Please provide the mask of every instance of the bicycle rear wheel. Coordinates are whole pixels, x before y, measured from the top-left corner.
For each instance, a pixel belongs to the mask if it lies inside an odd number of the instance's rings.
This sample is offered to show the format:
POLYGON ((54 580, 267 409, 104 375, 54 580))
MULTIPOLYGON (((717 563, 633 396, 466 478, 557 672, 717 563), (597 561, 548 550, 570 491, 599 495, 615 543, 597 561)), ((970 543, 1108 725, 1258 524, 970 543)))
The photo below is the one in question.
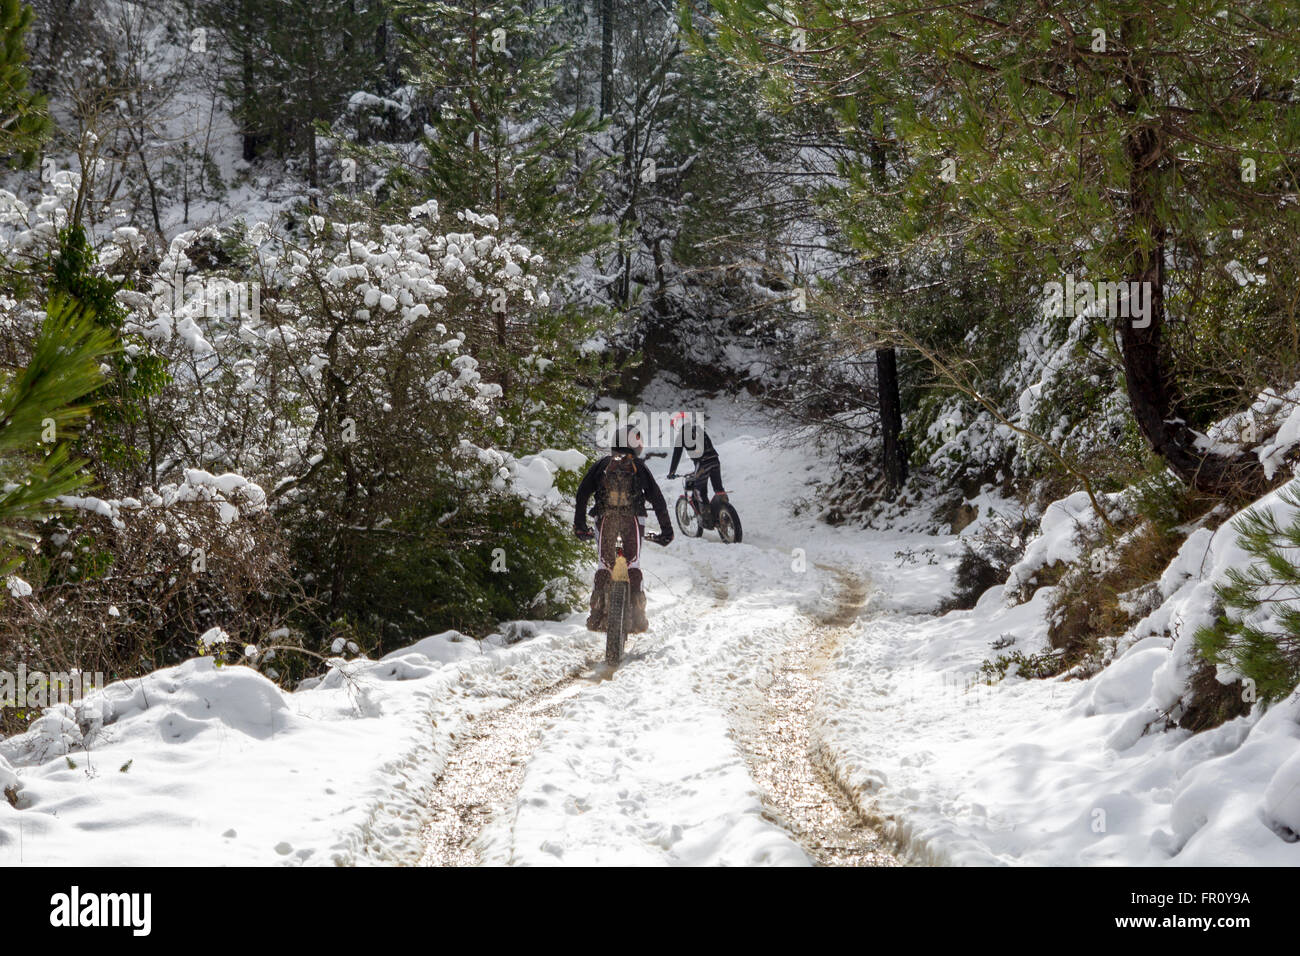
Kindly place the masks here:
POLYGON ((723 543, 740 543, 743 535, 741 523, 737 511, 728 503, 722 502, 717 509, 716 526, 723 543))
POLYGON ((608 600, 605 662, 610 665, 616 665, 621 662, 626 638, 629 607, 629 581, 612 581, 609 585, 608 600))

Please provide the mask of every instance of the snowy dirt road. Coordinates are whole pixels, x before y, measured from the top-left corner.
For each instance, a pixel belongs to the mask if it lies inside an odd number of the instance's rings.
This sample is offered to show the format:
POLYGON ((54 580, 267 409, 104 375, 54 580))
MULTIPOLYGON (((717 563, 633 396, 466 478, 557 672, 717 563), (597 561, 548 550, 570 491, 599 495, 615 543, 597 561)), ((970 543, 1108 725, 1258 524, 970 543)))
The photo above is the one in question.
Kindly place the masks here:
MULTIPOLYGON (((670 862, 698 862, 696 851, 710 852, 722 826, 734 821, 746 833, 762 835, 764 850, 748 862, 835 865, 896 865, 897 861, 823 768, 810 733, 811 716, 818 705, 819 674, 867 599, 866 584, 842 571, 834 580, 827 606, 791 619, 789 631, 780 637, 771 627, 757 627, 746 643, 765 645, 751 682, 729 668, 692 670, 696 658, 670 656, 656 632, 639 636, 624 664, 615 670, 593 660, 584 672, 477 720, 451 753, 431 795, 422 866, 528 862, 536 849, 544 856, 537 862, 584 862, 594 852, 606 863, 619 858, 592 838, 605 832, 640 862, 648 861, 640 837, 670 862), (566 742, 576 735, 596 744, 601 757, 582 761, 597 770, 585 795, 573 793, 574 775, 547 780, 548 760, 534 761, 535 755, 569 752, 566 742), (614 702, 642 698, 652 684, 669 687, 690 684, 695 706, 713 710, 694 723, 683 722, 670 698, 654 696, 667 707, 656 715, 653 706, 610 707, 614 702), (658 735, 698 755, 675 754, 685 770, 680 780, 660 779, 645 792, 636 792, 648 769, 638 758, 660 754, 658 735), (714 739, 697 748, 691 740, 691 727, 714 732, 714 739), (711 839, 693 850, 688 831, 711 831, 711 839), (741 803, 738 815, 717 812, 727 799, 741 803), (550 833, 544 833, 548 808, 561 816, 550 833), (538 846, 519 846, 526 833, 542 837, 538 846), (612 723, 603 729, 587 726, 595 714, 612 723), (716 801, 709 799, 709 780, 722 783, 716 801), (601 791, 613 797, 604 806, 596 805, 601 791), (719 753, 729 742, 735 753, 719 753), (591 817, 577 826, 572 818, 591 817)), ((701 649, 722 630, 740 636, 746 623, 733 608, 729 616, 727 585, 707 563, 694 567, 701 585, 690 594, 706 606, 696 622, 701 649)))
POLYGON ((422 862, 426 865, 596 864, 897 865, 895 857, 826 770, 816 732, 822 674, 868 605, 872 590, 868 572, 834 561, 791 561, 792 541, 756 523, 747 543, 727 547, 710 534, 699 540, 678 538, 668 550, 651 549, 646 561, 651 631, 638 636, 622 666, 611 669, 593 658, 581 673, 479 719, 459 740, 431 791, 422 862))
POLYGON ((792 634, 770 680, 732 710, 733 725, 769 816, 790 832, 819 866, 890 866, 899 864, 878 833, 831 775, 823 745, 812 730, 813 713, 821 707, 821 676, 847 634, 846 628, 866 609, 870 585, 850 574, 839 572, 838 588, 828 612, 816 615, 805 628, 792 634))
MULTIPOLYGON (((877 639, 856 622, 868 601, 871 614, 918 608, 943 592, 946 571, 919 556, 947 547, 942 540, 904 532, 862 534, 821 524, 801 501, 822 463, 804 449, 775 446, 762 435, 728 433, 716 426, 730 490, 746 524, 745 543, 725 546, 711 533, 649 550, 645 560, 651 632, 637 636, 620 668, 604 668, 602 638, 585 630, 581 611, 560 621, 518 622, 478 641, 454 631, 430 635, 379 659, 334 660, 326 672, 287 692, 250 667, 220 667, 205 655, 105 689, 88 725, 69 708, 50 708, 26 733, 0 742, 0 782, 11 798, 0 802, 0 863, 127 865, 163 860, 179 865, 610 864, 633 865, 797 865, 889 861, 825 772, 826 743, 853 717, 833 688, 839 660, 877 639)), ((855 788, 858 808, 871 812, 875 795, 855 788)))

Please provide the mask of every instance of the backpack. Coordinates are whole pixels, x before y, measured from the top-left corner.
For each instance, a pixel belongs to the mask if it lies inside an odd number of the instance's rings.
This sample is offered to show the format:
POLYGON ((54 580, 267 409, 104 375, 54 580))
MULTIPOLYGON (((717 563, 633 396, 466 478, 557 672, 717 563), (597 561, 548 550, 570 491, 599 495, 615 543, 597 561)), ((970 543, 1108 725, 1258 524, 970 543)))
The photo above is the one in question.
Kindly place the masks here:
POLYGON ((643 506, 643 495, 638 475, 635 456, 628 454, 617 454, 612 456, 603 473, 597 496, 600 513, 610 513, 639 514, 643 506))

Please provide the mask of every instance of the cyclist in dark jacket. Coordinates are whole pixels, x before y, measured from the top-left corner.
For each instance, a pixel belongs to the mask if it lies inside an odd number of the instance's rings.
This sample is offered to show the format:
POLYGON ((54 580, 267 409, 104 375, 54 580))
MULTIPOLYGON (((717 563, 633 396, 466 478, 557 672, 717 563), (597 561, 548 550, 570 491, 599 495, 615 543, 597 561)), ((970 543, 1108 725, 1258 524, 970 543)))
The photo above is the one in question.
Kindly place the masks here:
POLYGON ((669 420, 675 432, 673 452, 667 477, 671 480, 679 476, 675 473, 684 450, 690 458, 694 466, 693 474, 688 482, 688 488, 697 490, 707 515, 709 503, 708 487, 711 481, 715 494, 725 494, 721 478, 720 459, 710 439, 702 426, 693 420, 684 412, 678 412, 669 420))
POLYGON ((654 510, 661 529, 656 541, 665 546, 672 540, 673 534, 666 502, 647 466, 638 458, 642 445, 639 433, 630 428, 626 434, 616 437, 610 453, 592 465, 582 479, 576 495, 574 522, 575 535, 585 540, 596 539, 598 562, 587 623, 589 629, 602 632, 605 628, 607 589, 616 554, 616 541, 621 536, 629 571, 632 617, 628 631, 635 633, 648 629, 642 571, 639 562, 648 502, 654 510), (594 496, 596 500, 590 514, 595 518, 596 532, 589 530, 587 523, 587 503, 594 496))

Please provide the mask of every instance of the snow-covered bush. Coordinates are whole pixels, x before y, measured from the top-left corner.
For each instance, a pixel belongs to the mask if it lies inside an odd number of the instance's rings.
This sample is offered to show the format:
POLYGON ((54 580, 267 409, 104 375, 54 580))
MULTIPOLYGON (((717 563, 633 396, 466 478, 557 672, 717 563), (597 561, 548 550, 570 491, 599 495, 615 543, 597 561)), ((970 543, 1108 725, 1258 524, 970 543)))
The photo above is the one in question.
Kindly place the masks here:
MULTIPOLYGON (((446 626, 486 627, 501 619, 566 610, 573 591, 568 581, 577 549, 560 512, 561 488, 571 490, 585 457, 576 452, 586 403, 574 376, 576 347, 587 336, 551 305, 537 278, 540 258, 502 233, 495 219, 466 212, 444 218, 430 201, 397 222, 290 215, 225 231, 206 229, 181 233, 157 251, 134 229, 89 229, 99 262, 123 271, 101 278, 122 280, 120 333, 128 361, 163 363, 167 381, 139 397, 141 414, 105 425, 134 465, 101 482, 104 515, 49 534, 85 543, 105 566, 131 568, 135 577, 168 576, 178 557, 137 516, 137 505, 200 474, 230 475, 262 490, 257 521, 240 522, 247 562, 227 579, 251 595, 247 605, 195 600, 193 615, 168 609, 176 622, 163 644, 191 648, 199 635, 218 625, 242 643, 277 625, 280 604, 302 608, 291 578, 296 576, 320 613, 297 617, 323 648, 344 628, 373 644, 446 626), (256 628, 244 616, 253 595, 268 615, 256 628)), ((28 203, 0 195, 0 256, 26 269, 31 285, 0 308, 5 326, 28 338, 46 277, 43 270, 76 206, 81 184, 74 174, 57 175, 50 194, 28 203)), ((102 617, 109 605, 135 620, 116 600, 95 598, 90 580, 78 578, 79 593, 102 613, 85 634, 122 624, 102 617)), ((26 613, 40 613, 43 587, 59 575, 34 564, 21 575, 37 587, 26 613)), ((218 524, 229 516, 229 501, 211 504, 218 524)))
MULTIPOLYGON (((205 652, 196 639, 217 624, 242 644, 259 642, 303 602, 291 572, 287 543, 267 513, 264 491, 242 477, 188 470, 181 482, 146 490, 140 497, 109 501, 85 495, 63 500, 67 510, 44 527, 36 550, 25 558, 18 578, 25 587, 10 587, 0 600, 0 669, 13 673, 21 662, 29 671, 101 673, 110 679, 125 678, 205 652)), ((18 715, 6 709, 9 731, 18 715)))
POLYGON ((126 295, 136 309, 133 328, 172 357, 177 379, 160 417, 173 424, 178 459, 253 475, 268 489, 272 511, 288 532, 307 588, 323 601, 322 630, 344 622, 372 644, 445 626, 474 628, 526 612, 549 581, 565 575, 574 552, 556 510, 561 486, 583 462, 548 450, 577 442, 583 405, 572 382, 571 350, 537 280, 538 256, 499 234, 495 220, 466 212, 440 221, 436 204, 428 202, 403 222, 333 221, 313 216, 300 223, 253 224, 240 236, 188 233, 174 239, 152 278, 151 292, 126 295), (203 272, 191 295, 176 295, 199 261, 221 261, 225 268, 203 272))

